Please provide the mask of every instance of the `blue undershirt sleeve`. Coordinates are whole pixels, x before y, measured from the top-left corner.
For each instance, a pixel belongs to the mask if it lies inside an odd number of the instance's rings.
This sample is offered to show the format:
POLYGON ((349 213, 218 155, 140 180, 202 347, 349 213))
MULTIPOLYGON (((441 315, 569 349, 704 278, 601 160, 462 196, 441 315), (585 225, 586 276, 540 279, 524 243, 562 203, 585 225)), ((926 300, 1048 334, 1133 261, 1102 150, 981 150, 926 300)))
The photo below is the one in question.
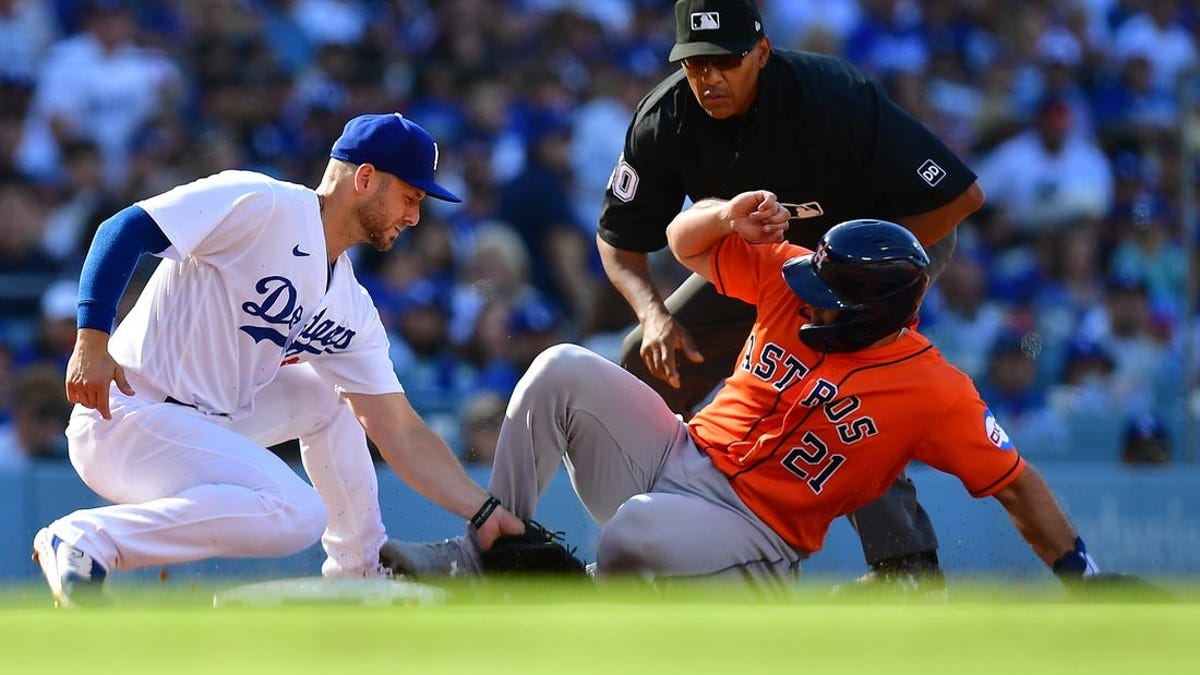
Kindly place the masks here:
POLYGON ((81 274, 77 312, 77 328, 93 328, 110 334, 114 327, 118 304, 143 253, 160 253, 170 247, 170 241, 150 215, 139 206, 129 206, 104 221, 98 229, 85 259, 81 274))

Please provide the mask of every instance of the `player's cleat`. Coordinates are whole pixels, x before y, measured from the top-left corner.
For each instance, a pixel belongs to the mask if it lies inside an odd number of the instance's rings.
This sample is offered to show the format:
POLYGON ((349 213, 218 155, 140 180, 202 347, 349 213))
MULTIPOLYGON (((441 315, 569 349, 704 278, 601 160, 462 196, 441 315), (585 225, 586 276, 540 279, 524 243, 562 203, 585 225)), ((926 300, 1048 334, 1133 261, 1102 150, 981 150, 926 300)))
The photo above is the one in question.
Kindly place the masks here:
MULTIPOLYGON (((375 568, 363 571, 361 577, 365 579, 381 579, 390 580, 397 577, 397 573, 385 564, 381 561, 375 568)), ((326 577, 329 578, 337 578, 335 577, 326 577)), ((347 577, 350 578, 357 578, 355 577, 347 577)))
POLYGON ((47 528, 42 528, 35 537, 33 543, 33 560, 39 564, 53 595, 56 606, 68 607, 77 606, 98 606, 111 604, 103 592, 103 585, 108 572, 89 555, 52 534, 47 528))
POLYGON ((460 537, 434 542, 408 542, 391 539, 387 540, 380 548, 380 563, 397 574, 412 579, 422 579, 444 577, 476 576, 480 573, 479 563, 466 551, 467 544, 460 537))
POLYGON ((936 552, 928 551, 883 560, 873 565, 871 570, 850 583, 835 585, 832 590, 832 595, 845 598, 873 596, 898 596, 915 599, 944 600, 948 595, 944 574, 939 565, 936 552))

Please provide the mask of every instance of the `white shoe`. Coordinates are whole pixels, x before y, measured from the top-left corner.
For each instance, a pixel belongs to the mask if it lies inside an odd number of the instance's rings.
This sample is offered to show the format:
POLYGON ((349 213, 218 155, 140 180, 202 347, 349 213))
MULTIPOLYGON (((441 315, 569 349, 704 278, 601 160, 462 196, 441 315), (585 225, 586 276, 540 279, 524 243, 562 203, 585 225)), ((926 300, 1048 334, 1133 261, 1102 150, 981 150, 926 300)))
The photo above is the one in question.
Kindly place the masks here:
POLYGON ((408 542, 389 539, 380 548, 380 563, 395 574, 417 579, 425 578, 474 576, 480 573, 479 563, 466 550, 467 543, 461 537, 435 542, 408 542))
POLYGON ((37 534, 33 542, 33 560, 39 563, 55 600, 55 605, 64 607, 110 605, 103 593, 103 584, 107 576, 107 571, 89 555, 52 534, 47 528, 42 528, 37 534))

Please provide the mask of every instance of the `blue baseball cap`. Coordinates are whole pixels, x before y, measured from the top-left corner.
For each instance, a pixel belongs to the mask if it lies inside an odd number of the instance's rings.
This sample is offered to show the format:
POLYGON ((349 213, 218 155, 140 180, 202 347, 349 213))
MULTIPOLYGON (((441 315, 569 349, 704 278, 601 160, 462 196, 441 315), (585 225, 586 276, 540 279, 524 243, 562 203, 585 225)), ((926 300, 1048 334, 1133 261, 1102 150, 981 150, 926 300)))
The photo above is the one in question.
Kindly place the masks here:
POLYGON ((330 157, 355 164, 371 164, 377 169, 394 175, 413 186, 425 191, 429 196, 448 202, 462 202, 459 197, 434 181, 434 175, 438 158, 437 146, 430 134, 420 126, 398 113, 384 114, 367 114, 356 117, 347 122, 342 134, 334 143, 330 157))

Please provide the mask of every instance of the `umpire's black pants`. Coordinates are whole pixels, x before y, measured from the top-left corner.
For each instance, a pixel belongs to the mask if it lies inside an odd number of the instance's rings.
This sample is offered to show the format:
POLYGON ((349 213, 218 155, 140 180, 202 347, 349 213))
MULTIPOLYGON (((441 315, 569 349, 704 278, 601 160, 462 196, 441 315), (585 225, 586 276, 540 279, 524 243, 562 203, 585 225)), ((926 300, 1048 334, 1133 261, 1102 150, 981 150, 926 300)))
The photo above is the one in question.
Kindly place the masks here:
MULTIPOLYGON (((697 348, 706 358, 702 363, 693 363, 681 354, 677 361, 681 385, 678 390, 650 373, 639 354, 643 332, 639 325, 625 338, 620 355, 622 366, 655 389, 675 412, 687 416, 731 373, 755 320, 755 308, 739 300, 721 295, 705 278, 692 274, 664 303, 675 319, 690 332, 697 348)), ((866 560, 871 566, 882 560, 909 554, 936 550, 937 542, 929 517, 917 501, 915 486, 903 472, 883 496, 849 515, 848 519, 859 535, 866 560)))

